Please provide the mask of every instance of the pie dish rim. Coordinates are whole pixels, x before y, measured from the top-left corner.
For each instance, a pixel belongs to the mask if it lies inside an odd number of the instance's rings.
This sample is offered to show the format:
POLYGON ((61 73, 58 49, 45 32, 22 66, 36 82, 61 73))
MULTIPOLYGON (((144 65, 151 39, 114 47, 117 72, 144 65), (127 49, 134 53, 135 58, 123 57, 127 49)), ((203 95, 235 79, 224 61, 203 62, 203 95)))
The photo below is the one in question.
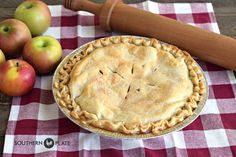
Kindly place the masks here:
MULTIPOLYGON (((160 136, 173 132, 177 131, 185 127, 191 123, 198 117, 206 102, 208 97, 208 87, 206 79, 202 69, 196 61, 195 62, 196 66, 200 69, 202 76, 203 74, 203 80, 202 78, 205 87, 205 91, 203 95, 202 93, 202 98, 198 103, 197 107, 193 110, 193 114, 189 116, 182 121, 178 123, 171 127, 161 131, 157 134, 150 133, 134 134, 127 134, 119 132, 114 132, 99 128, 86 124, 85 124, 80 121, 73 118, 72 117, 68 111, 68 109, 63 107, 59 104, 58 99, 56 96, 55 88, 54 85, 55 81, 59 74, 59 71, 64 64, 68 62, 69 59, 85 50, 88 45, 92 43, 97 40, 94 40, 89 42, 82 45, 74 50, 63 59, 56 69, 53 76, 52 86, 53 96, 55 100, 55 101, 60 109, 64 114, 64 115, 77 125, 83 128, 92 132, 115 138, 122 138, 126 139, 129 138, 144 139, 153 138, 159 136, 160 136)), ((132 37, 136 38, 151 39, 149 38, 140 36, 126 35, 121 35, 117 36, 113 36, 101 38, 98 39, 101 39, 113 37, 132 37)), ((164 43, 166 42, 159 41, 159 42, 164 43)), ((167 44, 170 45, 172 44, 167 44)))

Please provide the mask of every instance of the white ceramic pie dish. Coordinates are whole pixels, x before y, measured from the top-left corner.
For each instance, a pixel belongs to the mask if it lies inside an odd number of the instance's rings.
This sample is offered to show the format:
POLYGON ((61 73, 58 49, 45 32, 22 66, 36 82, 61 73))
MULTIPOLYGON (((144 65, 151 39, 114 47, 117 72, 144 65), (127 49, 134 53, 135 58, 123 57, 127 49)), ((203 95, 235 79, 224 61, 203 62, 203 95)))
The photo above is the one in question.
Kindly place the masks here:
MULTIPOLYGON (((80 122, 80 121, 73 119, 67 109, 64 108, 59 105, 58 106, 60 109, 65 115, 67 117, 73 122, 83 128, 92 132, 97 133, 102 135, 111 137, 116 138, 135 138, 141 139, 152 138, 174 132, 180 130, 188 125, 194 121, 199 115, 204 106, 206 101, 208 97, 208 89, 207 82, 204 75, 204 83, 206 88, 206 92, 203 95, 203 99, 200 100, 197 107, 193 112, 193 114, 185 119, 181 122, 175 125, 170 128, 164 130, 157 134, 148 133, 146 134, 138 134, 130 135, 117 132, 113 132, 94 127, 80 122)), ((59 69, 71 58, 77 54, 82 52, 89 44, 95 42, 93 41, 90 42, 85 44, 81 46, 73 51, 61 61, 56 70, 53 77, 53 85, 54 83, 59 74, 59 69)), ((56 103, 59 104, 58 100, 56 97, 55 87, 53 86, 52 87, 53 93, 56 103)), ((202 72, 202 74, 204 74, 202 70, 198 64, 197 65, 202 72)), ((139 38, 143 38, 145 37, 141 37, 139 38)), ((129 37, 131 36, 126 36, 129 37)), ((136 37, 138 36, 133 36, 136 37)))

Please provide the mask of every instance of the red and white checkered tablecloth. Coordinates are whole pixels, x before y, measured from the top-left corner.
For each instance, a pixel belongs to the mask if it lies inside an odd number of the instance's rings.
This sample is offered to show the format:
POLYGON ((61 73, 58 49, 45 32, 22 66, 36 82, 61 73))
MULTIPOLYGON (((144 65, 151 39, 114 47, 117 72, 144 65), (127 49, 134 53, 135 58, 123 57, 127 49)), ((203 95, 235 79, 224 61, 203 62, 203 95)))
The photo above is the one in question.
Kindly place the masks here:
MULTIPOLYGON (((209 98, 203 110, 198 118, 191 124, 182 130, 160 137, 144 140, 138 139, 128 140, 114 139, 89 132, 77 126, 64 116, 57 106, 53 98, 51 89, 52 75, 40 77, 38 77, 34 88, 30 94, 20 97, 14 97, 12 103, 5 139, 5 143, 3 156, 7 157, 11 156, 18 157, 49 156, 70 156, 93 157, 140 157, 162 157, 166 156, 171 157, 195 157, 207 156, 222 157, 231 157, 236 156, 236 80, 233 72, 212 64, 197 60, 204 71, 209 85, 209 98)), ((45 34, 57 38, 60 42, 66 55, 74 49, 87 42, 97 38, 118 34, 105 32, 98 26, 98 18, 87 12, 73 12, 58 5, 56 6, 49 6, 52 16, 52 25, 45 34)), ((149 1, 138 4, 132 6, 159 14, 191 24, 212 31, 219 33, 218 25, 216 21, 211 3, 157 3, 149 1)))

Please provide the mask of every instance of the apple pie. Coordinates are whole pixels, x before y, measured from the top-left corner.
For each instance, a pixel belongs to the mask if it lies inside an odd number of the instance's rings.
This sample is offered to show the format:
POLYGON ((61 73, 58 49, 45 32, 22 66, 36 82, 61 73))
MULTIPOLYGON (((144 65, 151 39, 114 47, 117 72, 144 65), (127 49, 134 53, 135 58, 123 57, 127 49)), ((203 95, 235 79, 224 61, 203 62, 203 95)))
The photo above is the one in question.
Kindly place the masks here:
POLYGON ((183 121, 188 117, 191 116, 206 92, 206 86, 203 74, 197 63, 194 60, 187 52, 183 51, 172 45, 167 44, 154 39, 130 36, 114 36, 96 40, 88 44, 81 53, 75 53, 66 58, 60 65, 57 70, 54 82, 53 88, 56 101, 67 113, 69 117, 83 125, 104 130, 128 135, 151 134, 157 134, 166 129, 170 128, 183 121))

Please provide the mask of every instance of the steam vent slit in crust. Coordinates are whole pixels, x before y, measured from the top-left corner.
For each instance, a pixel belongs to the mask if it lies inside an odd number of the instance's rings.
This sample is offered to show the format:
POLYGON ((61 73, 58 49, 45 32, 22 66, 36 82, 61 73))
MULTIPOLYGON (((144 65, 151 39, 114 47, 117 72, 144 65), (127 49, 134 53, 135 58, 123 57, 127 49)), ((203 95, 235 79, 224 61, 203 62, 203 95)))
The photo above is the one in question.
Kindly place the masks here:
POLYGON ((168 44, 162 43, 155 39, 127 36, 118 36, 99 39, 92 42, 80 53, 76 53, 72 55, 62 64, 58 70, 58 74, 54 82, 55 93, 57 102, 61 108, 65 109, 69 116, 83 125, 112 132, 116 132, 128 135, 150 134, 158 134, 162 131, 174 126, 193 114, 194 110, 198 106, 198 102, 202 99, 206 89, 202 72, 198 65, 188 53, 168 44))

